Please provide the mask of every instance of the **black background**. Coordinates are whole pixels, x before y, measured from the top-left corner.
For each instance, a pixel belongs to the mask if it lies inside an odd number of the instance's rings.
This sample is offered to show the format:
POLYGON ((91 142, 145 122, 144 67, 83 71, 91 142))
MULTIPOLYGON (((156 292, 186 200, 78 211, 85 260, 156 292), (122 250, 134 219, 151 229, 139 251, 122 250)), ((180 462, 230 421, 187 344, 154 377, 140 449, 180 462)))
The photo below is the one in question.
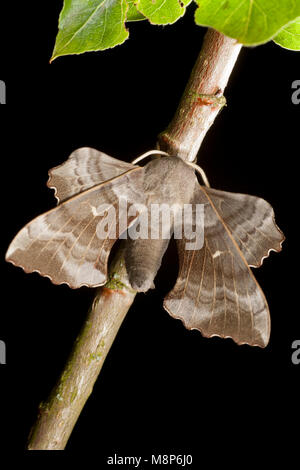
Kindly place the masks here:
MULTIPOLYGON (((96 454, 99 469, 103 467, 108 456, 113 454, 150 456, 153 452, 194 454, 194 468, 199 468, 204 457, 213 462, 237 463, 240 450, 248 463, 281 456, 291 460, 295 456, 299 423, 299 367, 291 363, 292 342, 300 337, 298 297, 298 157, 300 106, 291 104, 292 82, 299 78, 299 55, 270 43, 260 47, 243 49, 226 90, 228 106, 223 110, 205 139, 198 158, 214 188, 257 195, 269 201, 275 209, 277 223, 287 237, 281 254, 272 253, 255 274, 268 299, 272 318, 271 341, 266 349, 238 346, 230 340, 201 338, 200 333, 186 331, 181 322, 171 318, 162 308, 162 298, 172 287, 176 279, 177 263, 175 250, 170 248, 156 282, 157 289, 137 297, 121 328, 102 370, 101 375, 69 441, 64 457, 96 454)), ((162 28, 142 23, 130 24, 130 40, 117 48, 103 52, 60 58, 49 65, 60 6, 46 2, 38 19, 34 16, 36 4, 27 5, 10 37, 6 36, 0 59, 0 78, 7 84, 7 105, 1 107, 1 191, 2 195, 1 260, 15 233, 30 219, 55 206, 54 194, 45 186, 48 169, 63 162, 74 149, 83 146, 95 147, 117 158, 129 161, 154 146, 157 134, 166 127, 175 110, 202 42, 203 30, 193 24, 192 11, 175 25, 162 28)), ((3 447, 23 456, 28 430, 34 420, 39 402, 46 398, 64 364, 93 296, 93 291, 86 288, 74 291, 65 286, 55 286, 37 274, 25 275, 23 271, 2 262, 0 338, 7 344, 7 366, 0 366, 2 418, 6 410, 8 419, 2 422, 3 447)), ((38 454, 24 452, 25 458, 38 454)))

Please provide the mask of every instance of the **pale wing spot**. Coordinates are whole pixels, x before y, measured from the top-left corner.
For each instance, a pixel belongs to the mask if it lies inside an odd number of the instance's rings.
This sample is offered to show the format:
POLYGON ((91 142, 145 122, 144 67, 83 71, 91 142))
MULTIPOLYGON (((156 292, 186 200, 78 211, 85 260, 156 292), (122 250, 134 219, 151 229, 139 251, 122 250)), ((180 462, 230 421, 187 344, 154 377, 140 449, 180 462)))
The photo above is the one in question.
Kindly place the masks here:
POLYGON ((94 217, 100 216, 99 215, 96 207, 91 205, 90 208, 91 206, 91 210, 94 217))
POLYGON ((217 250, 216 250, 214 254, 212 256, 213 260, 214 259, 222 255, 222 254, 226 254, 227 253, 231 254, 232 253, 228 250, 223 251, 217 250))

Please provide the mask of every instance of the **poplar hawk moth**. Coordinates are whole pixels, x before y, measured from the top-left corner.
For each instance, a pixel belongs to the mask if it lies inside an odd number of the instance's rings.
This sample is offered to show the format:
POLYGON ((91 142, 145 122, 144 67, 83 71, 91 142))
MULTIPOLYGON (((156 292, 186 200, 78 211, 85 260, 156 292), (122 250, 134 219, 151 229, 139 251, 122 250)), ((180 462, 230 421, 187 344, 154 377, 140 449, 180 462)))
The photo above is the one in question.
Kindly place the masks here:
MULTIPOLYGON (((233 339, 236 343, 264 347, 268 344, 270 332, 270 317, 267 301, 250 268, 259 267, 272 250, 280 252, 284 236, 275 223, 273 210, 269 203, 258 197, 221 191, 200 185, 193 168, 179 157, 169 156, 152 160, 143 167, 116 159, 92 148, 82 148, 73 152, 67 161, 49 171, 48 187, 53 188, 59 205, 28 223, 17 235, 9 246, 6 256, 7 261, 23 268, 26 273, 36 271, 49 278, 55 285, 64 283, 72 288, 102 286, 107 280, 107 263, 110 251, 116 240, 139 221, 143 214, 143 208, 155 204, 176 204, 178 208, 188 204, 202 204, 204 209, 204 235, 203 246, 199 249, 187 250, 185 234, 176 240, 179 259, 178 277, 174 287, 164 300, 164 307, 173 318, 181 319, 187 329, 197 329, 206 337, 218 336, 233 339), (105 213, 98 210, 100 204, 113 207, 119 221, 117 227, 108 226, 105 236, 98 232, 99 225, 105 213), (122 208, 119 201, 126 198, 127 204, 122 208)), ((170 240, 161 236, 155 239, 129 238, 125 241, 125 261, 130 283, 134 290, 144 292, 151 288, 170 240)), ((169 230, 172 235, 176 221, 174 217, 169 220, 169 230)))

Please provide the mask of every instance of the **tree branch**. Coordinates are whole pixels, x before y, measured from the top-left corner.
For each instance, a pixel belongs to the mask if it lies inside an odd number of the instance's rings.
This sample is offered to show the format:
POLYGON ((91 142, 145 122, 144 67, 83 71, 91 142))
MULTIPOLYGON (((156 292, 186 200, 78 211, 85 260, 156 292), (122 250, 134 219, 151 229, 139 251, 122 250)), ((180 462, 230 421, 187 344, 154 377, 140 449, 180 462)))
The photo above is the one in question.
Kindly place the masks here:
MULTIPOLYGON (((109 279, 105 286, 98 289, 84 325, 77 339, 63 372, 47 400, 40 404, 38 418, 30 432, 28 450, 63 450, 76 422, 92 390, 108 352, 121 325, 136 295, 130 286, 123 260, 123 249, 121 248, 110 268, 109 279)), ((225 101, 223 93, 241 47, 235 40, 228 38, 213 30, 208 30, 200 53, 176 113, 167 130, 160 134, 158 141, 159 147, 172 155, 177 155, 188 161, 194 161, 205 135, 225 101)))
POLYGON ((166 151, 172 155, 177 155, 186 160, 192 162, 196 159, 198 151, 205 136, 215 119, 220 110, 226 103, 223 93, 242 46, 235 40, 227 37, 210 28, 206 33, 201 51, 198 57, 174 117, 166 130, 160 134, 158 140, 160 149, 166 151))
POLYGON ((28 450, 63 450, 82 410, 93 389, 94 384, 100 372, 108 352, 123 321, 135 297, 135 291, 130 287, 123 259, 123 249, 121 248, 110 267, 109 279, 105 286, 97 289, 94 300, 88 313, 87 318, 75 342, 73 349, 58 381, 47 400, 39 405, 39 411, 37 420, 30 433, 29 439, 28 450))

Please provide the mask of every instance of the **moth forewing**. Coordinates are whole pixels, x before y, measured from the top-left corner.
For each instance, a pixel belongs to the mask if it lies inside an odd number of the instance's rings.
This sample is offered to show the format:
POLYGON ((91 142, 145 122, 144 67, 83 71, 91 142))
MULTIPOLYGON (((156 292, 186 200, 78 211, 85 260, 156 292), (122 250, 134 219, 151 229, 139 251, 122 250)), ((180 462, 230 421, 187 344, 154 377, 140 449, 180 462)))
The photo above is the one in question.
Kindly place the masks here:
MULTIPOLYGON (((269 240, 268 250, 281 247, 283 236, 275 224, 265 223, 266 234, 260 229, 261 225, 257 223, 253 227, 249 217, 249 225, 242 227, 247 234, 246 240, 241 240, 236 229, 238 222, 245 217, 245 204, 249 208, 250 203, 257 205, 257 199, 246 196, 232 198, 238 201, 231 212, 228 208, 224 218, 230 225, 230 229, 222 217, 223 203, 225 198, 230 200, 230 194, 204 188, 199 185, 195 190, 193 202, 203 204, 205 208, 204 247, 199 250, 189 251, 185 249, 185 240, 178 240, 179 266, 178 278, 173 289, 165 298, 164 307, 174 317, 182 320, 188 329, 198 329, 205 337, 218 336, 225 338, 229 337, 239 344, 249 344, 264 347, 268 344, 270 333, 270 319, 269 310, 266 299, 249 266, 243 251, 247 251, 246 241, 257 232, 257 241, 252 243, 252 251, 255 247, 260 257, 266 248, 259 245, 260 236, 269 240), (213 204, 210 194, 216 198, 213 204), (268 238, 270 234, 274 234, 272 238, 268 238)), ((271 212, 272 208, 264 201, 264 208, 271 212)), ((262 211, 261 218, 266 217, 266 212, 262 211)), ((256 213, 256 223, 260 219, 256 213)))
MULTIPOLYGON (((94 287, 105 284, 107 277, 107 262, 110 251, 119 234, 119 227, 115 228, 111 219, 104 234, 98 229, 104 216, 99 207, 106 203, 111 206, 115 213, 118 221, 120 213, 119 201, 121 196, 126 198, 129 207, 136 202, 144 203, 143 183, 144 173, 143 168, 132 166, 121 174, 81 192, 82 186, 80 186, 79 194, 67 199, 56 208, 36 218, 24 227, 17 235, 10 245, 5 258, 14 264, 23 268, 25 272, 38 272, 45 277, 49 277, 54 284, 66 284, 73 288, 77 288, 83 286, 94 287)), ((124 229, 138 217, 138 212, 135 217, 127 218, 124 229)), ((62 179, 58 182, 59 194, 63 193, 62 179)), ((102 156, 98 163, 101 169, 102 156)), ((86 183, 82 180, 84 188, 86 183)))

